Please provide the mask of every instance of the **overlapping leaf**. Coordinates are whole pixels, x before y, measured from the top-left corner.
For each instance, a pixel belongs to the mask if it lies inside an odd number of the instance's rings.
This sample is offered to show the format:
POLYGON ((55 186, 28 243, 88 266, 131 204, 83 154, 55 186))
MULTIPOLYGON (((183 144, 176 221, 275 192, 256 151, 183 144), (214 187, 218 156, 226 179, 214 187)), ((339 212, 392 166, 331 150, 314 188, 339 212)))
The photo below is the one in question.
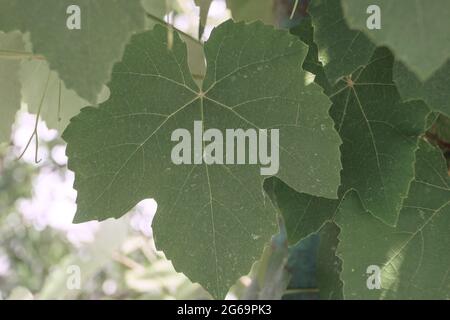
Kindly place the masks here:
POLYGON ((42 0, 38 1, 18 0, 1 0, 0 5, 0 30, 6 31, 17 30, 30 33, 34 53, 42 55, 48 60, 51 69, 57 72, 67 88, 75 90, 80 97, 92 102, 97 101, 97 96, 101 92, 103 84, 109 80, 113 65, 121 58, 125 46, 130 37, 134 32, 142 30, 145 24, 145 15, 139 0, 120 0, 116 1, 104 0, 42 0), (81 30, 69 30, 66 25, 68 16, 67 10, 70 5, 78 5, 81 10, 81 30))
POLYGON ((325 72, 332 85, 339 79, 350 74, 359 67, 368 63, 375 49, 375 45, 371 42, 365 34, 360 31, 350 29, 344 19, 340 0, 312 0, 309 6, 309 11, 313 19, 314 35, 314 40, 319 49, 319 60, 323 63, 325 72))
POLYGON ((337 218, 341 231, 339 238, 338 255, 343 261, 342 278, 344 282, 344 298, 355 299, 450 299, 450 278, 449 274, 450 258, 450 233, 450 183, 444 160, 440 152, 423 141, 417 155, 416 176, 400 216, 399 222, 396 228, 387 226, 375 218, 363 208, 356 194, 352 192, 347 195, 340 208, 337 218), (369 275, 365 273, 370 265, 377 265, 381 271, 381 290, 368 289, 366 282, 369 275))
MULTIPOLYGON (((378 218, 391 225, 395 225, 404 199, 408 193, 409 185, 414 176, 413 164, 417 147, 417 137, 424 132, 426 115, 430 112, 421 101, 400 102, 400 97, 392 80, 393 57, 387 49, 378 49, 368 64, 337 84, 331 97, 333 102, 331 114, 336 124, 336 128, 344 142, 341 148, 344 171, 342 175, 341 196, 349 189, 355 189, 360 196, 365 207, 378 218)), ((332 200, 325 200, 302 194, 297 194, 288 187, 278 183, 278 187, 274 189, 277 204, 287 221, 292 221, 289 237, 291 242, 296 242, 311 232, 313 232, 332 216, 338 203, 332 200)))
MULTIPOLYGON (((55 71, 50 70, 47 62, 42 60, 24 60, 21 65, 20 74, 22 101, 27 104, 29 112, 37 114, 40 107, 40 116, 46 123, 49 128, 57 129, 62 132, 68 124, 70 119, 79 113, 82 108, 89 105, 89 102, 81 98, 72 90, 67 89, 63 82, 55 71)), ((106 100, 108 93, 108 89, 104 87, 98 98, 100 102, 106 100)))
POLYGON ((413 167, 417 145, 417 137, 425 130, 425 120, 429 110, 423 102, 417 101, 402 102, 392 78, 393 57, 387 49, 380 48, 375 52, 369 64, 338 83, 332 96, 333 104, 331 113, 336 123, 336 127, 344 142, 342 148, 344 172, 342 179, 342 190, 355 189, 360 196, 365 207, 373 214, 387 224, 395 225, 403 200, 407 196, 409 185, 414 176, 413 167))
MULTIPOLYGON (((345 17, 350 27, 364 32, 377 46, 388 46, 393 52, 397 59, 405 63, 410 70, 414 71, 420 80, 425 81, 450 58, 450 34, 444 31, 450 29, 450 23, 448 17, 450 10, 450 2, 446 0, 436 0, 432 1, 420 0, 413 1, 407 0, 342 0, 345 17), (381 28, 377 30, 370 30, 367 26, 367 8, 372 5, 377 5, 381 11, 381 28)), ((338 2, 333 0, 327 2, 338 2)))
POLYGON ((208 68, 202 91, 194 84, 188 68, 185 45, 175 33, 172 51, 168 51, 166 29, 158 26, 152 31, 135 36, 127 48, 123 61, 114 67, 113 79, 110 83, 111 97, 97 109, 86 108, 70 124, 63 136, 68 143, 69 168, 76 172, 75 187, 78 191, 76 222, 121 216, 143 199, 154 197, 158 203, 158 212, 153 223, 156 244, 174 264, 177 269, 203 285, 216 297, 223 297, 231 285, 240 275, 245 274, 261 252, 264 244, 277 229, 274 212, 262 189, 263 178, 257 165, 174 165, 170 158, 172 146, 171 133, 177 128, 185 128, 191 131, 195 120, 203 120, 204 129, 215 128, 221 130, 237 128, 280 128, 280 170, 277 176, 283 179, 296 190, 326 197, 335 197, 340 180, 340 140, 328 115, 329 101, 316 84, 304 85, 305 72, 300 68, 308 50, 305 45, 284 31, 277 31, 260 23, 236 24, 229 21, 215 29, 205 47, 208 68))

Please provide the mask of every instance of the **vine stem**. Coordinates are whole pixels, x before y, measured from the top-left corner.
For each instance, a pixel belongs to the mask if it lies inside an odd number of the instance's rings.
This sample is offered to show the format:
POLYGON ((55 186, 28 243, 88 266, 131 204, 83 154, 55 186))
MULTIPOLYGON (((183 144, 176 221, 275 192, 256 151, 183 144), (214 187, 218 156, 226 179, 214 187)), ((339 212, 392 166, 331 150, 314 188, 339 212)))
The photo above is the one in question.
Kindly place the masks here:
POLYGON ((28 59, 41 60, 45 60, 45 57, 44 57, 40 55, 36 55, 30 52, 11 51, 7 50, 0 50, 0 58, 13 59, 28 59))
POLYGON ((295 0, 295 1, 290 17, 291 21, 292 20, 294 16, 298 6, 299 2, 299 0, 295 0))
POLYGON ((288 295, 292 294, 307 293, 316 293, 320 292, 318 288, 300 288, 296 289, 288 289, 283 293, 288 295))
POLYGON ((29 147, 34 137, 36 146, 35 149, 35 158, 34 160, 36 164, 40 163, 42 159, 38 159, 39 137, 38 139, 38 126, 40 115, 45 97, 47 92, 48 87, 51 73, 49 70, 43 94, 41 98, 37 113, 33 132, 28 141, 23 151, 20 155, 17 160, 19 160, 22 158, 29 147))

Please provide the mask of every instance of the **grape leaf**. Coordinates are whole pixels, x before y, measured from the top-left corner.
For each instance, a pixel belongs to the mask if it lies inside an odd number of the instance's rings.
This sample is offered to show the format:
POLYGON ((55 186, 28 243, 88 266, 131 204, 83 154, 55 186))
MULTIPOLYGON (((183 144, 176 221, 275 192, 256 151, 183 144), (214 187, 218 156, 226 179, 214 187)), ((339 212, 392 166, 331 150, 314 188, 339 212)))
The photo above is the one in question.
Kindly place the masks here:
POLYGON ((313 0, 309 5, 309 12, 313 20, 314 34, 314 39, 319 49, 319 60, 323 63, 325 73, 332 85, 341 78, 350 74, 359 67, 368 63, 375 49, 375 45, 371 42, 365 34, 359 31, 351 30, 348 26, 343 16, 341 2, 338 0, 313 0))
POLYGON ((19 76, 20 60, 10 58, 16 52, 23 52, 24 48, 24 43, 21 34, 18 32, 11 32, 7 34, 0 32, 0 95, 1 99, 0 104, 1 115, 0 120, 0 144, 10 141, 11 128, 15 118, 16 112, 20 109, 21 101, 20 85, 19 76))
MULTIPOLYGON (((360 196, 365 207, 378 218, 390 225, 395 225, 404 199, 407 195, 410 183, 414 177, 413 165, 417 146, 417 138, 425 129, 425 120, 429 110, 422 101, 401 102, 400 97, 392 80, 393 58, 388 49, 380 48, 374 54, 369 64, 359 69, 348 78, 342 79, 333 89, 331 114, 336 124, 336 128, 344 142, 341 148, 343 165, 342 182, 339 192, 340 198, 350 189, 355 189, 360 196)), ((332 218, 340 201, 324 199, 305 194, 298 193, 281 181, 274 180, 271 198, 287 221, 289 243, 295 243, 311 233, 317 231, 324 223, 332 218)))
POLYGON ((121 58, 124 48, 132 33, 142 30, 145 25, 144 11, 139 0, 121 0, 117 1, 101 0, 43 0, 39 1, 19 0, 3 0, 0 4, 0 29, 5 31, 16 30, 30 33, 34 53, 42 55, 46 58, 52 70, 57 71, 67 88, 75 90, 79 96, 91 102, 97 101, 97 96, 101 92, 103 84, 109 80, 113 64, 121 58), (66 21, 69 16, 66 12, 69 5, 78 5, 81 10, 81 30, 69 30, 66 25, 66 21))
POLYGON ((346 20, 351 28, 363 31, 377 46, 388 46, 393 52, 395 56, 417 75, 420 80, 425 81, 450 58, 450 34, 442 30, 449 30, 450 24, 448 14, 450 10, 450 2, 446 0, 436 0, 432 1, 418 0, 412 2, 408 0, 343 0, 342 3, 346 20), (367 28, 367 19, 370 15, 365 12, 370 5, 378 5, 381 10, 381 30, 371 30, 367 28))
POLYGON ((174 165, 170 158, 172 146, 171 133, 177 128, 185 128, 191 131, 195 120, 204 120, 203 127, 223 130, 227 128, 280 128, 280 170, 277 175, 297 190, 327 197, 335 197, 340 180, 340 140, 328 115, 329 101, 316 84, 304 85, 305 72, 300 68, 308 48, 297 39, 284 31, 277 31, 259 22, 248 25, 228 21, 215 29, 205 46, 208 67, 202 91, 194 84, 186 60, 186 47, 175 31, 172 51, 167 51, 167 28, 157 25, 153 31, 134 36, 126 49, 123 61, 114 67, 110 99, 98 108, 87 108, 71 121, 63 136, 68 143, 69 168, 76 173, 75 187, 78 191, 76 222, 122 216, 142 199, 154 197, 158 203, 158 212, 153 222, 156 245, 172 260, 176 268, 204 286, 216 297, 223 297, 235 280, 250 269, 251 264, 259 257, 264 245, 277 230, 274 210, 264 195, 262 185, 265 177, 260 175, 259 165, 174 165), (173 233, 174 226, 179 232, 173 233))
POLYGON ((244 21, 249 22, 259 20, 266 24, 272 25, 275 23, 274 6, 274 0, 226 0, 227 8, 231 11, 233 19, 236 21, 244 21))
POLYGON ((402 203, 408 192, 409 185, 414 176, 413 167, 417 145, 417 137, 425 130, 425 119, 429 112, 428 107, 421 101, 410 101, 403 103, 392 79, 393 58, 388 49, 381 48, 376 50, 370 62, 364 67, 359 69, 350 76, 340 81, 335 87, 332 96, 333 105, 331 111, 336 127, 344 142, 341 149, 344 169, 341 194, 350 189, 355 189, 360 196, 364 206, 375 216, 391 226, 396 224, 402 203))
POLYGON ((342 278, 344 282, 344 298, 357 299, 450 299, 450 276, 449 272, 450 260, 450 234, 450 184, 444 159, 439 151, 430 146, 426 142, 422 142, 417 153, 416 175, 407 199, 401 212, 399 222, 396 228, 385 225, 364 210, 356 194, 352 192, 345 197, 337 216, 337 221, 342 230, 339 236, 338 256, 343 260, 342 278), (377 265, 381 271, 381 290, 369 290, 366 284, 367 276, 366 271, 370 265, 377 265))

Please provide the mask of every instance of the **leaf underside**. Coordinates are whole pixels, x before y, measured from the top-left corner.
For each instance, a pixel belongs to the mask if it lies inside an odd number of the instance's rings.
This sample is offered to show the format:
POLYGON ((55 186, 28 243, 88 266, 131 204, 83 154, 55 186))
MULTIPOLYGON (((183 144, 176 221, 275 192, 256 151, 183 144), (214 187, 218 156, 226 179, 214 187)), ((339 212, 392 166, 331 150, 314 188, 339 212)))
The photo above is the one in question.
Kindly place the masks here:
POLYGON ((110 99, 96 108, 87 108, 71 121, 63 136, 68 143, 69 168, 76 173, 75 187, 78 192, 76 222, 119 217, 131 209, 141 200, 152 197, 158 202, 158 212, 153 222, 156 245, 182 271, 193 281, 199 282, 217 298, 224 297, 228 289, 238 277, 248 272, 252 263, 259 257, 264 245, 276 231, 275 211, 264 194, 262 186, 265 177, 261 176, 258 165, 173 165, 170 157, 172 148, 171 133, 178 128, 192 129, 194 121, 202 120, 204 129, 216 128, 224 132, 226 128, 280 129, 280 170, 276 175, 298 191, 334 198, 340 183, 340 141, 328 112, 330 102, 316 84, 305 85, 305 73, 301 67, 307 52, 306 46, 287 32, 275 30, 258 22, 247 25, 228 21, 215 29, 204 48, 208 67, 202 89, 197 88, 188 69, 185 45, 175 32, 172 50, 167 50, 167 29, 157 25, 154 30, 134 36, 127 48, 122 62, 115 65, 109 86, 111 93, 110 99))

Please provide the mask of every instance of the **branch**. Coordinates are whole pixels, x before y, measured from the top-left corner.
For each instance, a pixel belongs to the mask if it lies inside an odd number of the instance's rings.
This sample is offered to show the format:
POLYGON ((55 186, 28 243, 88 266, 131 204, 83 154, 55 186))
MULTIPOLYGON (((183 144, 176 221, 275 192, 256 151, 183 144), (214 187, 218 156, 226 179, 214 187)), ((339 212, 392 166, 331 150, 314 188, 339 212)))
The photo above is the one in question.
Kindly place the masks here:
POLYGON ((0 58, 13 59, 28 59, 41 60, 45 60, 45 57, 28 52, 11 51, 5 50, 0 50, 0 58))

